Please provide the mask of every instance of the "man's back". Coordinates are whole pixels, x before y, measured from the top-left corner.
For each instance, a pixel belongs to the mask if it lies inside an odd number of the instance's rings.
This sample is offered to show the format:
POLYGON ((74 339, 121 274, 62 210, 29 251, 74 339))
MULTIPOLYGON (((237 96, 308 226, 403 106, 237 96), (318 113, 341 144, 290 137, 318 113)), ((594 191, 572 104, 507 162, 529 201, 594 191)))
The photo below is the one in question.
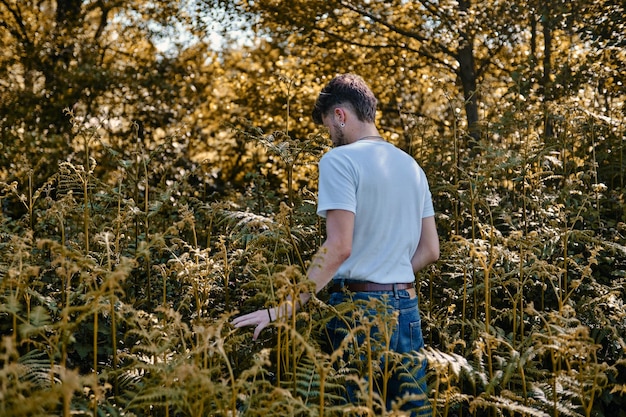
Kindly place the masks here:
POLYGON ((431 197, 425 175, 414 159, 404 152, 383 140, 365 139, 333 149, 320 160, 320 177, 318 211, 323 216, 327 210, 339 209, 355 212, 355 221, 352 254, 342 265, 336 275, 345 279, 366 280, 381 283, 412 282, 414 278, 410 261, 418 245, 421 233, 422 218, 434 215, 431 197))

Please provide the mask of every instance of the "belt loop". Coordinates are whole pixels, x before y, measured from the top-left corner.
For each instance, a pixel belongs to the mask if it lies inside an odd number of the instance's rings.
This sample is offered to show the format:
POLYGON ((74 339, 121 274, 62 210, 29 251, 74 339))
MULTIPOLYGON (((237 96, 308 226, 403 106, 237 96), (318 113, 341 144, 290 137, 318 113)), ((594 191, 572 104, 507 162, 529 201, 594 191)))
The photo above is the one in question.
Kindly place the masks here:
POLYGON ((392 286, 394 297, 397 299, 399 299, 398 291, 397 286, 397 284, 395 283, 393 283, 392 286))

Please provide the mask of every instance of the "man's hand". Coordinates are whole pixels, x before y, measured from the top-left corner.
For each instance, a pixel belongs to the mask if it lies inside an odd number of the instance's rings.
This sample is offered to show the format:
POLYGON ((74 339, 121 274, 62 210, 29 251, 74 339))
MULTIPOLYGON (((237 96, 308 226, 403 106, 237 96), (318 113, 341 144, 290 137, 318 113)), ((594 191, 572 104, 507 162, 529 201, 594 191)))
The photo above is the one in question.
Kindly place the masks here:
MULTIPOLYGON (((315 293, 319 292, 322 288, 328 284, 340 266, 350 255, 352 248, 352 241, 354 226, 354 213, 344 210, 328 210, 326 218, 326 240, 313 258, 311 266, 307 272, 308 278, 315 283, 315 293)), ((295 306, 296 311, 310 299, 311 293, 300 293, 298 302, 294 304, 289 300, 275 308, 263 309, 237 317, 231 323, 237 328, 248 326, 256 326, 253 336, 253 340, 257 339, 261 331, 277 318, 290 317, 295 306)))
POLYGON ((249 326, 256 326, 253 335, 253 340, 256 340, 263 329, 267 327, 271 323, 274 313, 271 311, 274 309, 262 309, 254 312, 243 315, 235 318, 231 323, 237 328, 249 326))

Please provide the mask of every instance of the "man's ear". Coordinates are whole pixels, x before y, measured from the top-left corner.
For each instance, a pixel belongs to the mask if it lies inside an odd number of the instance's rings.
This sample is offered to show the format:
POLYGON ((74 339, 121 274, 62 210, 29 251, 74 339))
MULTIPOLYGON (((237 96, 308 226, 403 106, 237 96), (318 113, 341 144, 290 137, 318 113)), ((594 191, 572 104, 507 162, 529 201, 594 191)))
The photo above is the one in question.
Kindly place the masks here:
POLYGON ((346 113, 344 109, 340 107, 335 107, 334 111, 334 115, 335 119, 338 123, 345 123, 346 119, 346 113))

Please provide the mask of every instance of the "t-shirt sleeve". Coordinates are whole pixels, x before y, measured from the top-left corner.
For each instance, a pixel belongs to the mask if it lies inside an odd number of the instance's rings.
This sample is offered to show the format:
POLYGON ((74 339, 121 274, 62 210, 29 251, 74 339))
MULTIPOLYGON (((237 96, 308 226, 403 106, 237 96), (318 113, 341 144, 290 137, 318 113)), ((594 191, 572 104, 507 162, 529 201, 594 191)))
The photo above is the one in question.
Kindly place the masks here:
POLYGON ((426 185, 426 190, 423 203, 422 212, 422 218, 430 217, 435 215, 434 204, 433 205, 432 195, 429 187, 427 178, 424 172, 420 166, 420 174, 423 180, 426 185))
POLYGON ((424 201, 422 216, 422 218, 424 218, 431 217, 435 215, 434 207, 431 194, 429 190, 424 201))
POLYGON ((326 217, 327 211, 337 209, 350 211, 356 214, 356 190, 358 182, 357 177, 357 173, 348 158, 339 156, 331 151, 322 157, 319 164, 318 203, 317 214, 322 217, 326 217))

